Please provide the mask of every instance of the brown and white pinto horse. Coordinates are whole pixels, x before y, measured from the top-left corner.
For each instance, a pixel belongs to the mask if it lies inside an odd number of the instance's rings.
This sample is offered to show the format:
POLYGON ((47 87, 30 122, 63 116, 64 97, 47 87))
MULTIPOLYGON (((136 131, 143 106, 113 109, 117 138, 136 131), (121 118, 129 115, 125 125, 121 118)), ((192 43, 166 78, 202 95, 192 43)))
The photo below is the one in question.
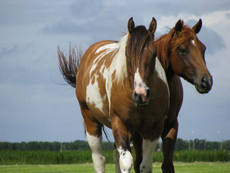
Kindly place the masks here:
POLYGON ((143 26, 136 26, 131 17, 128 24, 128 32, 119 42, 111 41, 101 41, 90 46, 81 58, 79 66, 76 65, 75 55, 71 50, 69 56, 69 63, 63 53, 59 51, 59 66, 65 80, 71 85, 76 87, 76 93, 84 120, 88 142, 92 151, 95 172, 100 173, 105 172, 105 159, 102 152, 101 143, 102 127, 104 125, 112 129, 115 142, 114 159, 116 166, 116 172, 130 172, 133 163, 133 159, 130 150, 130 144, 136 132, 142 136, 143 140, 143 160, 139 171, 148 173, 152 171, 152 160, 153 152, 159 138, 163 132, 165 116, 167 114, 169 106, 169 90, 165 73, 159 61, 156 57, 156 48, 154 44, 154 33, 156 29, 156 21, 153 17, 148 30, 143 26))
MULTIPOLYGON (((178 131, 178 121, 177 117, 182 104, 183 96, 183 91, 181 82, 179 76, 194 85, 199 93, 207 93, 211 90, 212 84, 212 77, 207 69, 204 56, 206 47, 198 38, 196 35, 200 30, 202 26, 201 18, 193 28, 191 28, 188 26, 184 25, 183 21, 179 20, 176 24, 174 28, 171 29, 169 33, 162 36, 155 41, 157 48, 157 56, 165 70, 170 90, 170 106, 165 123, 164 129, 163 133, 161 137, 163 142, 163 150, 164 160, 162 166, 162 171, 165 173, 174 173, 173 158, 174 149, 178 131)), ((136 134, 133 142, 135 150, 136 155, 136 159, 134 165, 135 171, 139 173, 139 166, 142 160, 142 144, 140 135, 136 134)))

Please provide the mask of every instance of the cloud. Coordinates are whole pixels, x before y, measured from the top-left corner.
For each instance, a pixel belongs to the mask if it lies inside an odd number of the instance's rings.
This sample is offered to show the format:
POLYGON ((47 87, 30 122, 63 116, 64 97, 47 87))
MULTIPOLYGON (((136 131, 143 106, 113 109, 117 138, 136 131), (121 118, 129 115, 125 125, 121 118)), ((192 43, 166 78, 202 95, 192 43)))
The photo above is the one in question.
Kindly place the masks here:
POLYGON ((14 45, 13 47, 2 47, 0 50, 0 60, 6 55, 10 55, 14 53, 20 51, 18 49, 18 45, 14 45))
POLYGON ((228 19, 230 19, 230 13, 228 13, 224 16, 228 19))
POLYGON ((41 31, 42 33, 47 34, 74 34, 79 33, 79 31, 78 26, 74 23, 63 22, 59 22, 59 23, 49 26, 44 27, 41 31))

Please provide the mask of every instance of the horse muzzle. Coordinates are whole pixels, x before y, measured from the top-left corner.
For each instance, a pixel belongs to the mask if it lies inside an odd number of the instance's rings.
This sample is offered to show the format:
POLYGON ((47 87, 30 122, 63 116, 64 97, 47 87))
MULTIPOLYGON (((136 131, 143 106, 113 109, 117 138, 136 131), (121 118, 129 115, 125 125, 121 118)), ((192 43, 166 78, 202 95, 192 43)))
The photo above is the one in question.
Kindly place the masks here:
POLYGON ((144 92, 139 92, 135 90, 133 93, 133 100, 136 106, 140 107, 144 107, 144 106, 148 105, 150 98, 150 90, 149 88, 145 88, 144 92))
POLYGON ((212 76, 203 76, 200 81, 198 85, 198 83, 195 83, 196 90, 200 93, 202 94, 207 93, 211 90, 213 83, 213 81, 212 76))

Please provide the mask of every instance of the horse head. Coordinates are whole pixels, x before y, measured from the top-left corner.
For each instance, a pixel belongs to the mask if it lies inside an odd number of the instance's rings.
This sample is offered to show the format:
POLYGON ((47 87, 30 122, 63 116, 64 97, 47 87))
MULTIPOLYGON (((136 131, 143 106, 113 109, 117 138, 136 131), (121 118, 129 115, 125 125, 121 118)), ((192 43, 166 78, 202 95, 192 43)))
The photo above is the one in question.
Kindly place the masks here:
POLYGON ((128 75, 130 81, 133 88, 133 100, 137 106, 144 106, 148 104, 150 99, 151 90, 150 85, 151 87, 152 78, 155 66, 155 63, 157 52, 156 46, 154 44, 154 35, 156 28, 156 22, 155 18, 153 18, 149 26, 149 27, 148 31, 144 26, 139 26, 135 27, 135 23, 131 17, 128 23, 129 38, 127 42, 126 51, 128 75))
POLYGON ((174 33, 172 36, 171 47, 172 53, 170 59, 171 57, 171 62, 173 71, 178 75, 182 77, 189 82, 194 85, 199 93, 207 93, 211 90, 212 84, 212 77, 208 70, 206 66, 205 57, 205 51, 206 47, 205 46, 198 38, 196 34, 198 34, 202 26, 202 20, 200 19, 197 23, 196 25, 195 25, 191 28, 183 24, 183 21, 179 20, 176 24, 174 28, 174 33))

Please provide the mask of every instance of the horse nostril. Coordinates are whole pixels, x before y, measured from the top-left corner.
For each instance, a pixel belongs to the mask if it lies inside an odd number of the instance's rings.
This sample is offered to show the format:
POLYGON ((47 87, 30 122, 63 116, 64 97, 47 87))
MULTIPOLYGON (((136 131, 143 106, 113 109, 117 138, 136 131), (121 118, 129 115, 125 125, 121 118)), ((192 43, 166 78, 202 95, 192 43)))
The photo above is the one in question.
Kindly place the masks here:
POLYGON ((149 99, 150 95, 150 89, 146 89, 146 95, 147 101, 149 99))
POLYGON ((203 83, 207 83, 209 81, 204 77, 203 76, 201 80, 202 82, 203 83))
POLYGON ((203 89, 207 88, 208 85, 208 81, 206 77, 202 77, 201 81, 201 85, 203 89))
POLYGON ((137 97, 137 93, 135 91, 134 93, 134 97, 137 97))
POLYGON ((136 93, 135 91, 134 93, 134 101, 139 102, 140 102, 141 98, 141 95, 136 93))

